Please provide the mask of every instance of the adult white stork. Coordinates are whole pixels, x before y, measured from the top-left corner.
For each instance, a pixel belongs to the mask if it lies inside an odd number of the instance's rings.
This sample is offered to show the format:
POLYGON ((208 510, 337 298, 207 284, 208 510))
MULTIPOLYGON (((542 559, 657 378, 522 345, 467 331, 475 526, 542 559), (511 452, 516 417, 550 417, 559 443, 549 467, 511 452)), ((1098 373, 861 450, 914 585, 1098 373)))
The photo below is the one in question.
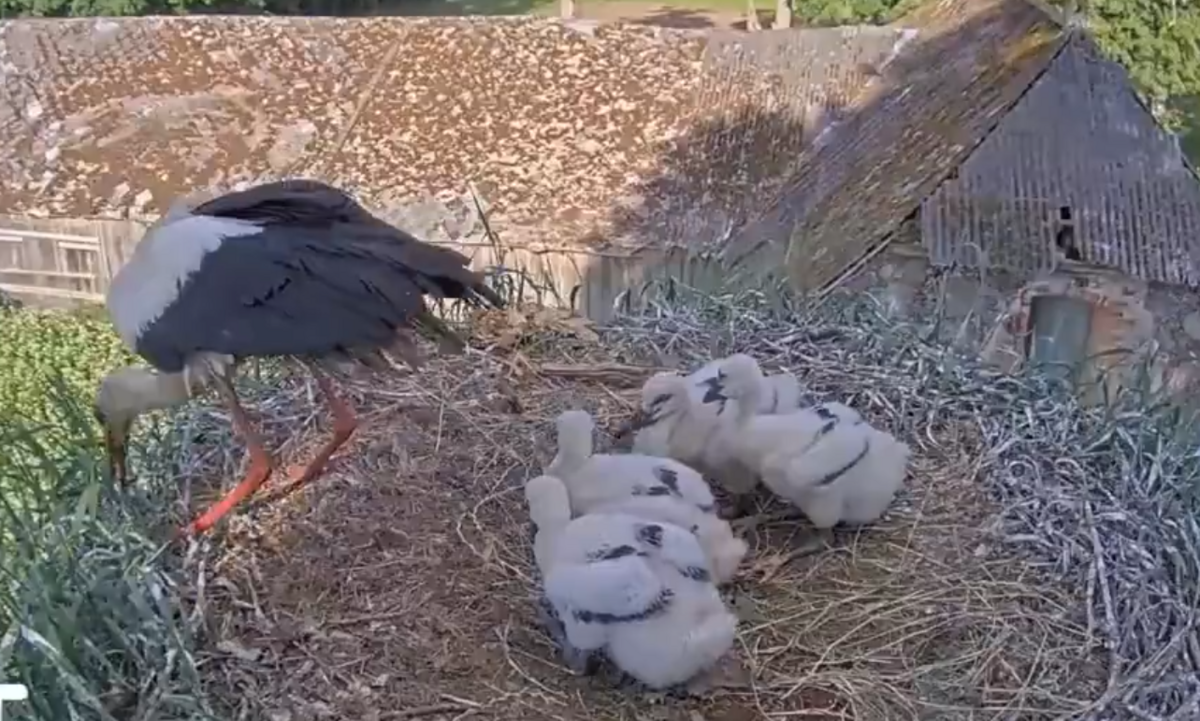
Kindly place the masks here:
POLYGON ((177 203, 145 236, 111 283, 106 302, 115 327, 126 344, 154 368, 126 367, 109 374, 100 385, 94 411, 104 428, 111 473, 123 484, 128 480, 125 447, 131 423, 143 412, 180 405, 204 388, 215 387, 247 445, 250 461, 245 478, 229 493, 181 530, 181 534, 204 532, 266 482, 276 465, 242 408, 232 382, 238 361, 252 357, 280 356, 296 358, 312 373, 333 415, 333 437, 283 490, 284 494, 316 478, 334 452, 350 438, 358 422, 321 367, 325 361, 350 359, 376 366, 382 349, 399 348, 408 364, 416 365, 407 332, 414 329, 460 344, 449 329, 427 310, 423 296, 462 299, 476 306, 502 307, 501 300, 468 265, 465 255, 423 242, 373 216, 343 191, 317 181, 291 180, 269 183, 218 197, 193 207, 177 203))

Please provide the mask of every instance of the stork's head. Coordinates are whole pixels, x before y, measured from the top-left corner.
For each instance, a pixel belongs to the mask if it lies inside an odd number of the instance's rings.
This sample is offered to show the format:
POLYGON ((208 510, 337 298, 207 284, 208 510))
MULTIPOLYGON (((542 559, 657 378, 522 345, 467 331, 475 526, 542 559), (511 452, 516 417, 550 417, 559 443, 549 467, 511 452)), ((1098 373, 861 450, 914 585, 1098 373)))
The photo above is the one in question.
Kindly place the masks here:
POLYGON ((139 413, 134 402, 136 394, 137 377, 145 371, 139 368, 130 367, 119 369, 111 373, 102 380, 96 395, 93 413, 103 429, 107 456, 112 476, 123 485, 127 482, 127 468, 125 450, 128 433, 134 420, 139 413))
POLYGON ((664 371, 655 374, 644 384, 641 395, 641 402, 631 419, 622 424, 614 435, 619 439, 653 425, 665 419, 687 411, 690 399, 687 379, 676 372, 664 371))
POLYGON ((126 449, 129 432, 136 418, 149 410, 174 406, 185 402, 189 396, 187 384, 182 374, 162 374, 143 367, 130 366, 115 370, 103 379, 98 389, 94 405, 94 415, 103 428, 107 455, 112 476, 123 485, 128 481, 126 449))
POLYGON ((719 367, 718 376, 719 382, 726 395, 732 398, 740 400, 760 392, 763 376, 761 369, 757 361, 748 354, 739 353, 730 356, 723 360, 719 367))

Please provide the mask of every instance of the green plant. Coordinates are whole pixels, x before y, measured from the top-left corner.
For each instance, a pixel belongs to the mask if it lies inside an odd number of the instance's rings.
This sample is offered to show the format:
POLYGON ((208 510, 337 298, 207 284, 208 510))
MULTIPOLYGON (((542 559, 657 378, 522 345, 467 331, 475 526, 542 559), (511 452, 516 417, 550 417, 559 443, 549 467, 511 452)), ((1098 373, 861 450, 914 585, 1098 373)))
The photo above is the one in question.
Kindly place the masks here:
MULTIPOLYGON (((56 721, 71 719, 204 719, 213 717, 202 692, 192 652, 196 628, 202 609, 184 607, 161 545, 150 536, 172 501, 170 483, 137 490, 114 489, 106 480, 89 409, 62 379, 51 378, 47 403, 58 424, 53 431, 12 416, 0 417, 0 489, 0 526, 6 530, 0 541, 0 677, 30 687, 30 701, 6 710, 12 717, 56 721)), ((169 458, 180 434, 174 433, 156 443, 158 455, 169 458)))
POLYGON ((58 434, 70 427, 70 421, 58 415, 59 408, 45 402, 54 380, 60 378, 70 392, 79 398, 90 398, 103 375, 110 370, 134 360, 114 331, 105 314, 87 307, 74 312, 25 309, 0 309, 0 417, 20 418, 24 422, 45 426, 44 433, 58 434))

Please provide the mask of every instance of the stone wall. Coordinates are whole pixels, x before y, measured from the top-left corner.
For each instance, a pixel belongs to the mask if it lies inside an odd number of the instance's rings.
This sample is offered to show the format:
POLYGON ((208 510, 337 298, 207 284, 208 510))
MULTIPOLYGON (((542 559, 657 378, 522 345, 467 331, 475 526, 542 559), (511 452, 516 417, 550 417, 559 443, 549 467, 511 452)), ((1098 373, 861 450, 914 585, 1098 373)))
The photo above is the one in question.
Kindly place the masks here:
POLYGON ((872 293, 889 313, 928 325, 938 322, 938 333, 944 342, 978 354, 1006 371, 1016 371, 1026 362, 1025 349, 1030 327, 1031 299, 1040 296, 1066 296, 1087 300, 1093 307, 1088 353, 1094 360, 1089 381, 1095 381, 1089 400, 1100 400, 1104 385, 1111 394, 1119 383, 1131 383, 1149 358, 1152 386, 1182 393, 1200 384, 1200 295, 1190 289, 1140 281, 1106 268, 1067 261, 1054 272, 1031 280, 1004 273, 954 272, 932 266, 920 241, 915 222, 910 219, 894 242, 862 273, 851 282, 854 289, 872 293))
POLYGON ((849 282, 850 289, 873 294, 891 316, 939 324, 939 334, 945 342, 973 350, 981 347, 986 336, 1020 284, 1005 274, 994 272, 983 277, 978 274, 957 274, 933 266, 920 240, 919 227, 914 216, 905 221, 894 239, 880 255, 849 282))

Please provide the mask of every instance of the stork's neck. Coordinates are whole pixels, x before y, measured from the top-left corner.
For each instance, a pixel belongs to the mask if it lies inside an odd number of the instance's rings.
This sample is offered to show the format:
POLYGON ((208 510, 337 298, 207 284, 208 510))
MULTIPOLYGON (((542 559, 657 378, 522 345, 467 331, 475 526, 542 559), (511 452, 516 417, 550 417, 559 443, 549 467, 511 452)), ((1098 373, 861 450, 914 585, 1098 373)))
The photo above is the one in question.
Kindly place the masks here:
POLYGON ((572 474, 585 465, 593 454, 593 447, 591 429, 577 428, 572 426, 560 429, 557 438, 557 453, 545 471, 549 474, 560 478, 572 474))
POLYGON ((173 373, 151 372, 151 376, 153 384, 155 397, 161 400, 162 405, 155 408, 175 407, 184 403, 199 389, 189 387, 187 373, 173 373))
POLYGON ((563 517, 558 514, 539 514, 540 516, 533 542, 535 562, 543 579, 550 571, 564 531, 571 519, 569 510, 563 517))

